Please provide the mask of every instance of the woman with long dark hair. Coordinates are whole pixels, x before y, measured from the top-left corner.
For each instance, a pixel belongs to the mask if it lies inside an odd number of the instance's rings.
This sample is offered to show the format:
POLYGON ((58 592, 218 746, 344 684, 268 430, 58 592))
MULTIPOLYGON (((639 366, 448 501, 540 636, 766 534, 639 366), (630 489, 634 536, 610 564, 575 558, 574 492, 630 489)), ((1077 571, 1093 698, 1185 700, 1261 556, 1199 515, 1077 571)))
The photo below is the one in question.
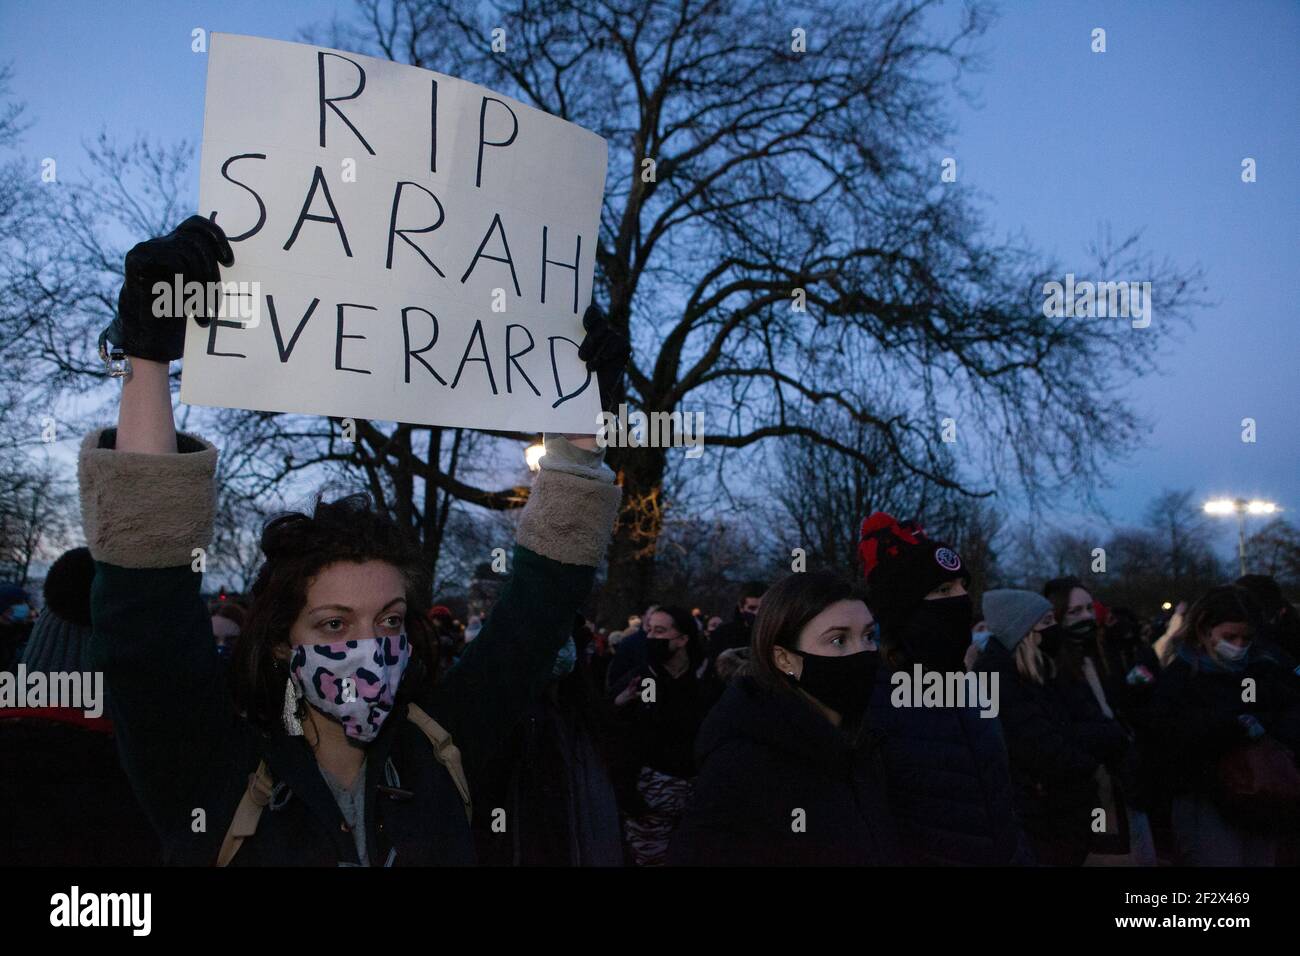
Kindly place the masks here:
MULTIPOLYGON (((475 775, 523 712, 533 687, 550 672, 607 544, 621 496, 591 437, 547 438, 547 453, 520 522, 511 575, 481 633, 440 682, 427 622, 430 571, 417 544, 360 495, 316 504, 311 514, 284 514, 266 525, 261 541, 264 556, 228 680, 212 647, 212 628, 201 598, 200 556, 212 537, 217 448, 174 429, 167 361, 181 357, 185 318, 154 318, 148 304, 154 281, 213 280, 234 255, 219 226, 196 215, 168 236, 137 245, 128 255, 118 318, 105 334, 119 369, 128 361, 116 428, 92 432, 82 444, 79 473, 85 534, 95 562, 92 656, 106 676, 124 766, 172 864, 385 865, 474 862, 469 821, 475 775)), ((626 341, 591 314, 581 356, 597 369, 603 397, 615 386, 627 357, 626 341)))
POLYGON ((679 865, 879 865, 895 860, 893 831, 883 791, 878 739, 865 720, 879 659, 871 613, 855 588, 839 576, 819 571, 795 574, 774 585, 762 598, 751 636, 751 659, 746 671, 731 683, 704 723, 695 748, 699 769, 691 804, 673 840, 668 860, 679 865))

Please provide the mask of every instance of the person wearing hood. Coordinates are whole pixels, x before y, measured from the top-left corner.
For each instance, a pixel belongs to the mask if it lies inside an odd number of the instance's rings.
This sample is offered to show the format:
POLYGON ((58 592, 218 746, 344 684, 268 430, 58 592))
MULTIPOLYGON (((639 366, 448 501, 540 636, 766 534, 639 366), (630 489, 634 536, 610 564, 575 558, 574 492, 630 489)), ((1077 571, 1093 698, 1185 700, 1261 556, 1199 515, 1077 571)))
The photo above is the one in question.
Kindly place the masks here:
MULTIPOLYGON (((91 711, 76 706, 0 707, 0 838, 0 861, 9 866, 146 866, 160 863, 161 848, 120 764, 112 720, 106 714, 102 683, 91 711)), ((91 634, 91 588, 95 565, 87 547, 66 551, 51 566, 43 586, 45 604, 19 661, 28 676, 41 672, 52 686, 51 675, 87 674, 92 671, 87 655, 91 634)))
MULTIPOLYGON (((315 504, 310 513, 281 513, 262 528, 263 562, 251 587, 248 613, 227 678, 218 659, 191 552, 210 545, 216 506, 217 448, 175 428, 167 363, 181 357, 189 318, 152 315, 152 289, 156 281, 216 281, 235 256, 220 225, 194 215, 167 236, 140 243, 127 254, 117 317, 100 338, 101 354, 123 381, 116 427, 93 431, 83 441, 78 462, 83 526, 95 564, 91 664, 104 672, 124 766, 172 864, 360 866, 472 864, 472 818, 475 780, 527 707, 536 684, 548 676, 610 539, 622 495, 592 435, 546 436, 546 451, 520 517, 509 577, 476 639, 441 681, 429 635, 430 568, 419 543, 361 494, 315 504)), ((594 374, 603 404, 616 400, 630 352, 626 339, 591 305, 579 357, 594 374)))
POLYGON ((1235 798, 1226 785, 1232 777, 1231 762, 1263 753, 1275 763, 1274 775, 1296 779, 1295 755, 1300 752, 1300 694, 1287 667, 1253 640, 1257 611, 1247 593, 1234 585, 1213 588, 1193 604, 1173 639, 1173 656, 1161 677, 1152 702, 1150 731, 1154 776, 1162 782, 1172 800, 1171 821, 1181 864, 1193 866, 1273 866, 1283 841, 1295 842, 1297 803, 1282 807, 1235 798))
POLYGON ((672 841, 668 858, 671 865, 877 866, 897 862, 897 845, 885 795, 879 739, 865 719, 879 661, 872 616, 856 587, 836 574, 804 571, 779 581, 765 594, 754 624, 748 670, 731 683, 706 719, 694 747, 699 769, 692 800, 672 841))
POLYGON ((1031 844, 1037 864, 1051 866, 1080 866, 1089 851, 1091 810, 1096 805, 1099 762, 1076 740, 1070 716, 1051 678, 1053 664, 1042 652, 1042 642, 1055 639, 1058 627, 1051 604, 1040 595, 1024 590, 1001 589, 985 592, 981 603, 990 638, 973 666, 976 672, 997 674, 1000 697, 1000 719, 1008 750, 1017 812, 1031 844))
POLYGON ((871 722, 884 736, 889 798, 902 843, 914 864, 1005 865, 1030 863, 1029 847, 1015 813, 1006 745, 997 716, 983 716, 977 700, 943 700, 939 706, 897 706, 895 691, 916 679, 917 672, 966 675, 965 655, 972 640, 972 601, 966 589, 970 577, 955 549, 927 537, 920 528, 879 512, 862 522, 860 552, 869 590, 868 602, 880 625, 882 663, 871 703, 871 722))

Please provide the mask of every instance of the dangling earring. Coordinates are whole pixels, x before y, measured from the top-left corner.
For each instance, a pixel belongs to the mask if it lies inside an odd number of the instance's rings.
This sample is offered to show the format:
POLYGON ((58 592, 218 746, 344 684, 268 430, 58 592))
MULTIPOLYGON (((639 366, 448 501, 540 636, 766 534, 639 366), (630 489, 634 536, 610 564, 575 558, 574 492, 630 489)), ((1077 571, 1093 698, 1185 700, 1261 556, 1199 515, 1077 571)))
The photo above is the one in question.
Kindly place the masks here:
POLYGON ((287 680, 283 706, 282 719, 285 730, 291 736, 303 736, 303 731, 302 725, 298 717, 298 711, 301 695, 291 676, 287 680))

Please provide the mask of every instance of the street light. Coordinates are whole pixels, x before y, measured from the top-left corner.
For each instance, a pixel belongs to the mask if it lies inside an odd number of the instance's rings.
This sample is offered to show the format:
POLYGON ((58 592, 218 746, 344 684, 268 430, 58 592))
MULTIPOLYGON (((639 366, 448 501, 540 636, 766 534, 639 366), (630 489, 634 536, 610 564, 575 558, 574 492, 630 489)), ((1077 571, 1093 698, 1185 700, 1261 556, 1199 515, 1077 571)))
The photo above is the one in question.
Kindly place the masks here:
POLYGON ((1205 513, 1218 516, 1237 514, 1239 529, 1239 560, 1241 577, 1246 575, 1245 533, 1245 515, 1271 515, 1282 509, 1274 503, 1260 500, 1232 499, 1223 498, 1206 501, 1203 507, 1205 513))
POLYGON ((544 444, 540 443, 536 443, 529 446, 525 449, 524 455, 527 466, 531 472, 535 472, 539 470, 540 466, 540 459, 546 454, 544 444))

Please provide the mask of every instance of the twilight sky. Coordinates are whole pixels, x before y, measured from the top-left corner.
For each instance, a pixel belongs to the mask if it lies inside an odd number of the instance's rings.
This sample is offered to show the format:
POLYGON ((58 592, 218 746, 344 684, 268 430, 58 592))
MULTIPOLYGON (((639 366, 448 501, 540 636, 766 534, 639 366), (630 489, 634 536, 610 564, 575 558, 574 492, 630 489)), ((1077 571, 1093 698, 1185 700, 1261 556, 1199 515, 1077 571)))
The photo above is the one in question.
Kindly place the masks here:
MULTIPOLYGON (((1300 7, 1292 2, 1020 2, 1003 2, 998 21, 981 42, 988 68, 965 81, 979 102, 949 104, 959 130, 949 148, 958 161, 960 180, 982 192, 990 226, 1000 235, 1019 231, 1045 254, 1085 264, 1085 246, 1107 222, 1117 236, 1143 228, 1143 246, 1183 269, 1203 265, 1215 306, 1194 315, 1194 326, 1169 345, 1162 375, 1136 383, 1130 399, 1154 426, 1142 451, 1112 469, 1113 486, 1101 498, 1117 522, 1138 520, 1147 501, 1163 487, 1192 488, 1202 497, 1230 494, 1271 498, 1290 510, 1300 508, 1298 391, 1297 387, 1300 181, 1294 165, 1300 146, 1300 7), (1107 29, 1107 53, 1090 53, 1088 36, 1095 26, 1107 29), (1242 184, 1239 165, 1247 155, 1258 163, 1258 182, 1242 184), (1240 421, 1249 416, 1258 422, 1258 442, 1242 443, 1240 421)), ((47 0, 39 4, 0 4, 0 60, 15 66, 14 92, 35 122, 22 144, 25 156, 58 158, 60 178, 73 178, 80 164, 81 142, 104 127, 121 140, 143 131, 166 142, 200 142, 206 58, 189 50, 193 27, 295 40, 301 28, 352 14, 347 0, 204 0, 200 2, 47 0)), ((1065 523, 1074 506, 1063 500, 1053 512, 1065 523)), ((1224 551, 1231 547, 1230 524, 1224 521, 1224 551)))

